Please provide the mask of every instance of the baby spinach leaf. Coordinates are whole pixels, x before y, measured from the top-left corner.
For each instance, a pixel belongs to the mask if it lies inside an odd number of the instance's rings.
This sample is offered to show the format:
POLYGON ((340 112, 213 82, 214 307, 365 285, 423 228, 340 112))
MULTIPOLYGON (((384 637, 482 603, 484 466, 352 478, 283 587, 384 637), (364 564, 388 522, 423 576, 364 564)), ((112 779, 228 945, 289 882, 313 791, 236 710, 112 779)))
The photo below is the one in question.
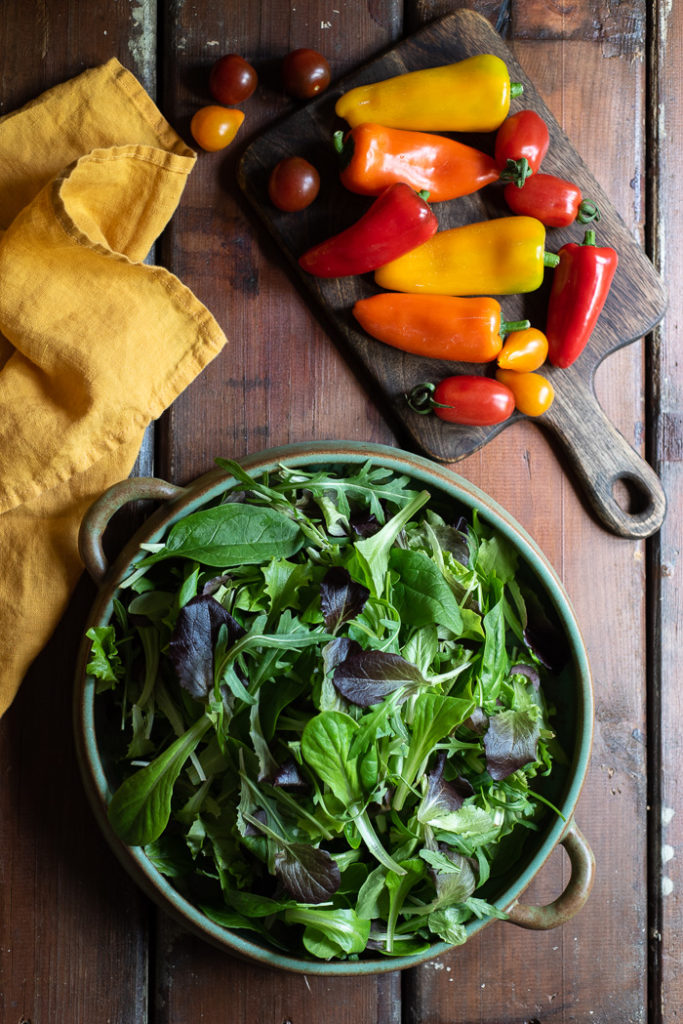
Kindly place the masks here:
POLYGON ((340 566, 336 566, 329 569, 323 578, 320 589, 321 605, 325 626, 331 633, 336 633, 343 624, 356 617, 362 610, 370 594, 369 590, 360 584, 353 581, 348 570, 340 566))
POLYGON ((308 721, 302 734, 301 747, 303 757, 339 800, 347 807, 357 801, 361 796, 356 759, 350 759, 350 749, 353 738, 358 726, 350 716, 336 711, 327 711, 319 714, 308 721))
POLYGON ((390 568, 398 573, 399 577, 393 588, 393 600, 404 622, 419 627, 439 623, 458 635, 462 627, 462 618, 459 606, 451 589, 436 564, 424 551, 396 548, 391 551, 389 562, 390 568))
POLYGON ((226 642, 229 647, 246 632, 243 628, 215 598, 209 595, 201 595, 191 599, 180 610, 169 642, 168 651, 180 683, 195 699, 204 700, 211 694, 214 684, 214 651, 220 627, 224 625, 227 630, 226 642))
POLYGON ((178 521, 170 530, 163 549, 149 556, 142 564, 149 565, 171 557, 188 558, 212 567, 226 567, 260 563, 273 558, 288 558, 300 550, 304 543, 304 536, 298 524, 277 509, 243 503, 232 502, 193 513, 178 521))
POLYGON ((486 767, 492 778, 498 781, 503 779, 518 769, 529 763, 537 760, 537 747, 540 731, 538 716, 533 709, 519 711, 507 710, 490 716, 488 729, 484 736, 484 745, 486 753, 486 767))
POLYGON ((384 651, 372 650, 362 650, 350 656, 338 665, 334 672, 333 681, 335 687, 347 700, 361 707, 368 707, 381 702, 389 694, 400 688, 409 687, 406 697, 417 688, 426 686, 426 681, 418 669, 399 655, 384 651))
POLYGON ((108 808, 109 821, 117 836, 124 842, 133 846, 149 844, 159 838, 169 820, 174 785, 186 762, 212 723, 208 716, 201 716, 189 729, 148 765, 127 777, 114 794, 108 808))

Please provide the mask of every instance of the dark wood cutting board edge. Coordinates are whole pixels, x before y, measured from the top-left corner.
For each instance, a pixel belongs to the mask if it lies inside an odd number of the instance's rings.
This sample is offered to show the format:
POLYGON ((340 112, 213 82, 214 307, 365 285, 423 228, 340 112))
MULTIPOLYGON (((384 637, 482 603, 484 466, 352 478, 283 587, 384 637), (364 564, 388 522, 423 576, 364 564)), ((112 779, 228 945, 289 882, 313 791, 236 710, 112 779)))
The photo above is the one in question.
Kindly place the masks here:
MULTIPOLYGON (((595 396, 593 384, 596 367, 614 350, 645 336, 663 317, 666 307, 665 287, 649 260, 529 80, 486 18, 465 8, 429 24, 334 85, 327 92, 265 130, 243 153, 238 168, 239 186, 286 259, 297 283, 313 301, 327 326, 364 370, 368 371, 417 446, 436 461, 454 462, 479 449, 520 415, 494 428, 462 427, 411 412, 404 395, 416 383, 458 373, 488 373, 492 368, 425 359, 399 352, 363 334, 350 313, 355 300, 378 291, 371 276, 320 280, 302 272, 296 260, 310 245, 343 229, 361 215, 372 200, 351 194, 339 184, 337 160, 332 145, 333 130, 349 127, 333 113, 337 98, 353 86, 423 67, 451 63, 479 52, 495 53, 507 63, 512 81, 523 82, 523 95, 512 102, 511 111, 534 108, 549 126, 550 144, 542 170, 572 179, 600 208, 602 220, 595 226, 599 244, 612 245, 619 252, 619 265, 608 300, 586 349, 571 369, 542 368, 555 387, 556 401, 537 423, 559 440, 597 518, 609 530, 626 537, 647 537, 660 528, 667 504, 657 475, 606 418, 595 396), (280 213, 269 201, 266 187, 270 170, 282 157, 296 154, 308 158, 321 172, 321 193, 308 209, 296 214, 280 213), (614 485, 621 479, 637 497, 633 508, 624 510, 615 498, 614 485)), ((509 213, 498 186, 490 186, 475 195, 434 205, 441 229, 509 213)), ((552 273, 550 269, 540 290, 525 296, 498 296, 506 319, 526 317, 542 329, 552 273)), ((547 231, 547 249, 555 253, 566 241, 581 241, 585 228, 578 224, 547 231)), ((484 135, 455 137, 492 153, 495 132, 484 135)))

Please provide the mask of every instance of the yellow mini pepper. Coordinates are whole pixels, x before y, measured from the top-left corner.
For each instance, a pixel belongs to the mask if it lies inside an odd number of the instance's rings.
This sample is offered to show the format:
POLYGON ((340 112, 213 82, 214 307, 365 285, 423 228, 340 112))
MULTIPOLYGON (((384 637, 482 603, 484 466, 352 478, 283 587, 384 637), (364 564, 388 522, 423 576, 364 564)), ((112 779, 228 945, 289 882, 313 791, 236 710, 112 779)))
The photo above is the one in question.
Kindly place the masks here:
POLYGON ((555 266, 559 261, 555 254, 545 252, 545 226, 533 217, 511 216, 478 222, 438 232, 430 239, 410 252, 386 264, 375 272, 375 282, 381 287, 391 291, 465 296, 472 295, 498 295, 524 293, 536 290, 542 284, 545 266, 555 266))
POLYGON ((352 128, 364 122, 375 122, 387 127, 429 131, 483 132, 496 130, 508 115, 511 97, 523 91, 520 83, 511 83, 506 65, 498 56, 481 53, 453 64, 409 72, 378 82, 354 88, 341 96, 335 107, 336 114, 347 121, 352 128))

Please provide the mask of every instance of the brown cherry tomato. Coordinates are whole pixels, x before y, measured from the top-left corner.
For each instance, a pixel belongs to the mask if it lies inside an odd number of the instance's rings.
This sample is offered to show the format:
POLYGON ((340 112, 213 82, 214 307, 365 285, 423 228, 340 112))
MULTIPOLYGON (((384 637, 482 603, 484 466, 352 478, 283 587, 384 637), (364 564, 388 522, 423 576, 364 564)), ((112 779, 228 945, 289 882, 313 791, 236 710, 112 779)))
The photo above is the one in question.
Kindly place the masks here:
POLYGON ((319 174, 315 167, 301 157, 293 156, 280 161, 271 172, 268 184, 268 193, 272 203, 279 209, 286 212, 295 212, 303 209, 310 205, 318 195, 320 184, 319 174))
POLYGON ((324 91, 328 86, 331 78, 329 65, 325 57, 313 49, 301 48, 291 52, 284 58, 282 68, 282 77, 285 90, 294 97, 301 99, 308 99, 324 91))
POLYGON ((196 111, 191 121, 190 128, 193 137, 198 146, 207 151, 218 151, 228 146, 233 140, 245 117, 244 113, 240 110, 214 105, 208 105, 196 111))
POLYGON ((217 60, 211 70, 209 80, 209 88, 212 95, 217 102, 225 106, 232 106, 240 103, 249 98, 255 90, 258 83, 258 77, 254 67, 242 57, 236 54, 228 54, 217 60))

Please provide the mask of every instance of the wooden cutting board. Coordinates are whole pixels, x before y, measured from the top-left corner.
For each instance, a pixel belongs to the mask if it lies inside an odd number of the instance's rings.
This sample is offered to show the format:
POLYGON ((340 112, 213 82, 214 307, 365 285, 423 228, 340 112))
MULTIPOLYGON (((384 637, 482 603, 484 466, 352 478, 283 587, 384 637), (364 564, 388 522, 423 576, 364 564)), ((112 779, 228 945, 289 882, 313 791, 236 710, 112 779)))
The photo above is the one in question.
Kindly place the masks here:
MULTIPOLYGON (((610 245, 619 252, 619 265, 607 302, 586 349, 570 369, 542 368, 556 390, 554 405, 536 422, 560 441, 599 521, 613 532, 626 537, 647 537, 661 527, 667 503, 658 477, 605 416, 594 394, 595 369, 611 352, 646 335, 663 316, 666 305, 665 289, 655 270, 507 47, 485 18, 470 10, 461 10, 431 24, 333 86, 325 93, 273 126, 248 146, 240 161, 238 178, 241 189, 279 246, 306 294, 313 300, 330 332, 342 343, 360 372, 368 371, 420 450, 436 460, 452 463, 478 449, 520 415, 494 427, 463 427, 411 412, 404 395, 417 383, 459 373, 490 373, 492 368, 431 360, 400 352, 365 335, 350 312, 355 301, 377 291, 372 275, 327 280, 315 279, 298 268, 297 258, 312 245, 346 228, 364 212, 373 200, 352 194, 340 184, 332 137, 335 130, 349 128, 333 111, 338 97, 352 87, 422 68, 452 63, 477 53, 493 53, 505 60, 512 81, 523 83, 523 94, 512 101, 511 111, 534 108, 549 126, 550 145, 541 170, 571 179, 599 206, 602 217, 596 228, 598 244, 610 245), (322 184, 318 198, 307 210, 295 214, 279 212, 267 198, 267 180, 277 161, 290 155, 303 155, 319 169, 322 184), (625 484, 631 496, 630 509, 623 508, 613 494, 617 480, 625 484)), ((474 195, 434 205, 440 229, 509 214, 500 189, 494 184, 474 195)), ((547 270, 542 288, 528 295, 499 297, 506 320, 526 318, 543 329, 553 270, 547 270)), ((549 229, 545 249, 556 253, 567 241, 582 241, 585 227, 576 223, 565 229, 549 229)), ((475 136, 457 135, 460 140, 492 154, 496 133, 475 136)))

